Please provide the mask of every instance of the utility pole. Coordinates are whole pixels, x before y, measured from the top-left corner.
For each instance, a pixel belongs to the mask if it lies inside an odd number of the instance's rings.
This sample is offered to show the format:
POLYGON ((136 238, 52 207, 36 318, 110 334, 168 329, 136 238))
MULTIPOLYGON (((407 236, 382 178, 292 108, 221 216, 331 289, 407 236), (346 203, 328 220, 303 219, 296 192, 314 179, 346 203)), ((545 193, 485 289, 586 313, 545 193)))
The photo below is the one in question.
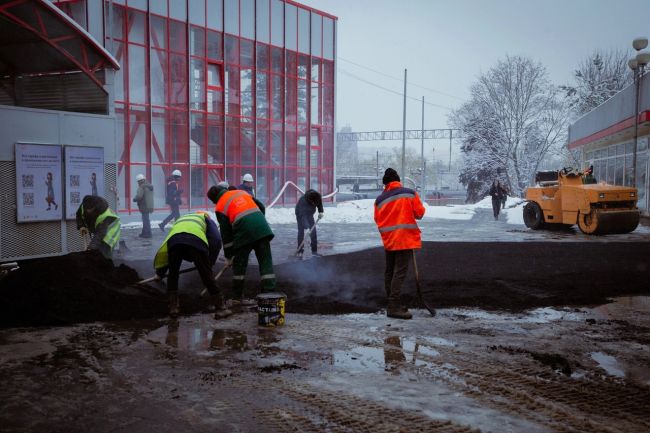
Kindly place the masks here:
POLYGON ((452 137, 453 131, 451 128, 449 131, 449 139, 450 137, 449 146, 449 159, 448 172, 451 172, 451 166, 452 148, 452 137))
POLYGON ((403 113, 402 148, 402 154, 401 169, 400 176, 406 176, 405 167, 405 156, 406 124, 406 109, 407 87, 407 68, 404 71, 404 84, 403 107, 403 113))
POLYGON ((422 108, 421 141, 421 161, 422 165, 421 170, 421 193, 423 197, 426 197, 425 193, 426 185, 426 178, 425 173, 426 165, 424 157, 424 95, 422 98, 422 108))

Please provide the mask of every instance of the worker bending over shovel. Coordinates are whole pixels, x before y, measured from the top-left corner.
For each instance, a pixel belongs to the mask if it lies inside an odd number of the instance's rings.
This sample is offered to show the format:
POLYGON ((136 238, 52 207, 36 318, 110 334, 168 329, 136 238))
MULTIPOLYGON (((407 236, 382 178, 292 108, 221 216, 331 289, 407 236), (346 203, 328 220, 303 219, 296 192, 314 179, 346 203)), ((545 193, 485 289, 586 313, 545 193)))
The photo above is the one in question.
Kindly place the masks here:
POLYGON ((214 279, 212 269, 221 249, 221 238, 216 225, 207 212, 199 211, 182 216, 176 220, 155 256, 154 265, 158 278, 162 279, 169 269, 167 288, 169 299, 169 312, 171 317, 176 317, 179 313, 178 290, 179 271, 183 260, 192 262, 197 270, 203 283, 212 297, 215 308, 215 319, 225 318, 233 313, 226 308, 224 296, 214 279))
POLYGON ((311 250, 313 257, 321 257, 318 253, 317 235, 314 218, 315 211, 318 210, 318 220, 322 219, 324 213, 321 195, 316 191, 311 189, 306 191, 304 195, 299 199, 295 207, 295 212, 298 228, 298 248, 296 252, 296 256, 302 258, 304 251, 304 243, 305 231, 309 230, 311 250))
POLYGON ((86 246, 86 250, 99 250, 105 258, 111 258, 114 249, 120 240, 121 228, 119 217, 110 209, 107 201, 103 197, 97 196, 85 195, 76 213, 76 220, 77 228, 84 239, 87 234, 91 235, 91 242, 86 246))
POLYGON ((255 300, 244 298, 245 276, 250 253, 254 250, 258 262, 262 287, 262 292, 275 292, 276 282, 273 266, 270 243, 274 235, 264 216, 265 209, 264 205, 245 191, 237 190, 229 190, 220 184, 209 189, 207 196, 215 205, 215 212, 220 228, 224 244, 224 254, 227 260, 232 260, 233 268, 233 275, 234 303, 238 303, 242 306, 256 305, 255 300))
POLYGON ((386 257, 385 282, 385 288, 388 299, 387 316, 400 319, 412 319, 412 314, 401 304, 400 290, 408 271, 409 263, 414 256, 412 250, 421 248, 421 235, 416 221, 423 217, 425 209, 417 193, 413 190, 402 186, 398 173, 393 168, 387 168, 383 177, 384 191, 376 199, 374 209, 374 217, 384 245, 386 257))

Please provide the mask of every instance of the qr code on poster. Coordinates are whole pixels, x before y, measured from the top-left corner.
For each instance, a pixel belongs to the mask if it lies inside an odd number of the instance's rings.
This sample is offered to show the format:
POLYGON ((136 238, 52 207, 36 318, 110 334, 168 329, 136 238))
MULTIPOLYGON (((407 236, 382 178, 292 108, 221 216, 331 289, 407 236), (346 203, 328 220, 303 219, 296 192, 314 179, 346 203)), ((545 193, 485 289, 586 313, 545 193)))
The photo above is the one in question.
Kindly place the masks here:
POLYGON ((23 193, 23 207, 33 207, 34 205, 34 193, 23 193))
POLYGON ((71 192, 70 198, 71 202, 71 204, 80 204, 81 200, 80 199, 80 192, 71 192))
POLYGON ((33 188, 34 186, 34 176, 32 175, 22 175, 22 187, 25 188, 33 188))
POLYGON ((80 176, 78 175, 70 175, 70 187, 79 187, 80 185, 80 176))

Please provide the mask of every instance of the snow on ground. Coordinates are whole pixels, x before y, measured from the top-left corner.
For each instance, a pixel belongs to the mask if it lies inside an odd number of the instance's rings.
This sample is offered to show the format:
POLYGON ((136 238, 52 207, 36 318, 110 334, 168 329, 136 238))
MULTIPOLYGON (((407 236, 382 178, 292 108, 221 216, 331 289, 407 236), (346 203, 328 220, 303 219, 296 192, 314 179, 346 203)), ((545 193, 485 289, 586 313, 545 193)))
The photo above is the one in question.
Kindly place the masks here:
MULTIPOLYGON (((324 219, 318 224, 365 223, 374 223, 374 199, 363 199, 336 203, 334 206, 325 206, 324 219)), ((491 198, 487 197, 478 203, 469 205, 458 205, 436 206, 425 205, 426 210, 424 219, 471 220, 477 209, 491 209, 491 198)), ((266 217, 270 224, 284 224, 295 223, 294 207, 285 208, 275 207, 267 210, 266 217)), ((518 205, 522 200, 518 198, 509 197, 505 206, 517 206, 516 210, 508 209, 506 210, 521 213, 521 209, 518 205)), ((523 225, 523 220, 518 223, 523 225)))
POLYGON ((515 224, 524 225, 523 214, 523 208, 526 203, 525 201, 519 198, 512 197, 508 197, 506 204, 506 208, 501 211, 506 217, 506 222, 509 224, 515 224))
MULTIPOLYGON (((325 206, 324 218, 318 224, 370 223, 374 223, 374 199, 363 199, 350 201, 338 202, 333 206, 325 206)), ((425 219, 459 220, 470 221, 478 209, 492 209, 491 199, 489 196, 475 204, 460 205, 432 206, 425 204, 425 219)), ((266 210, 267 221, 271 224, 296 224, 294 207, 281 207, 277 206, 266 210)), ((506 216, 507 222, 511 224, 523 224, 522 210, 523 202, 520 198, 509 197, 506 204, 506 208, 502 211, 506 216)), ((122 223, 122 228, 142 228, 142 221, 122 223)), ((151 219, 152 228, 156 228, 160 221, 151 219)))

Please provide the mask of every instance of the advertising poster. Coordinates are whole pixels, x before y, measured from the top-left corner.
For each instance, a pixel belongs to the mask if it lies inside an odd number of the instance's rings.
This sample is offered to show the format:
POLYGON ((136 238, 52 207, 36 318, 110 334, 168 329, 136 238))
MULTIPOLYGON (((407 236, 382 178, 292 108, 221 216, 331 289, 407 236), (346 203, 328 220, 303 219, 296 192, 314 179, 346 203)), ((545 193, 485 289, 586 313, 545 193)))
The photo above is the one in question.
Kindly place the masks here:
POLYGON ((89 147, 65 146, 66 204, 66 219, 74 219, 77 210, 84 196, 89 195, 96 195, 103 196, 104 190, 104 149, 97 147, 89 147))
POLYGON ((57 145, 15 144, 16 175, 17 223, 42 221, 61 220, 63 214, 62 191, 62 164, 61 147, 57 145))

